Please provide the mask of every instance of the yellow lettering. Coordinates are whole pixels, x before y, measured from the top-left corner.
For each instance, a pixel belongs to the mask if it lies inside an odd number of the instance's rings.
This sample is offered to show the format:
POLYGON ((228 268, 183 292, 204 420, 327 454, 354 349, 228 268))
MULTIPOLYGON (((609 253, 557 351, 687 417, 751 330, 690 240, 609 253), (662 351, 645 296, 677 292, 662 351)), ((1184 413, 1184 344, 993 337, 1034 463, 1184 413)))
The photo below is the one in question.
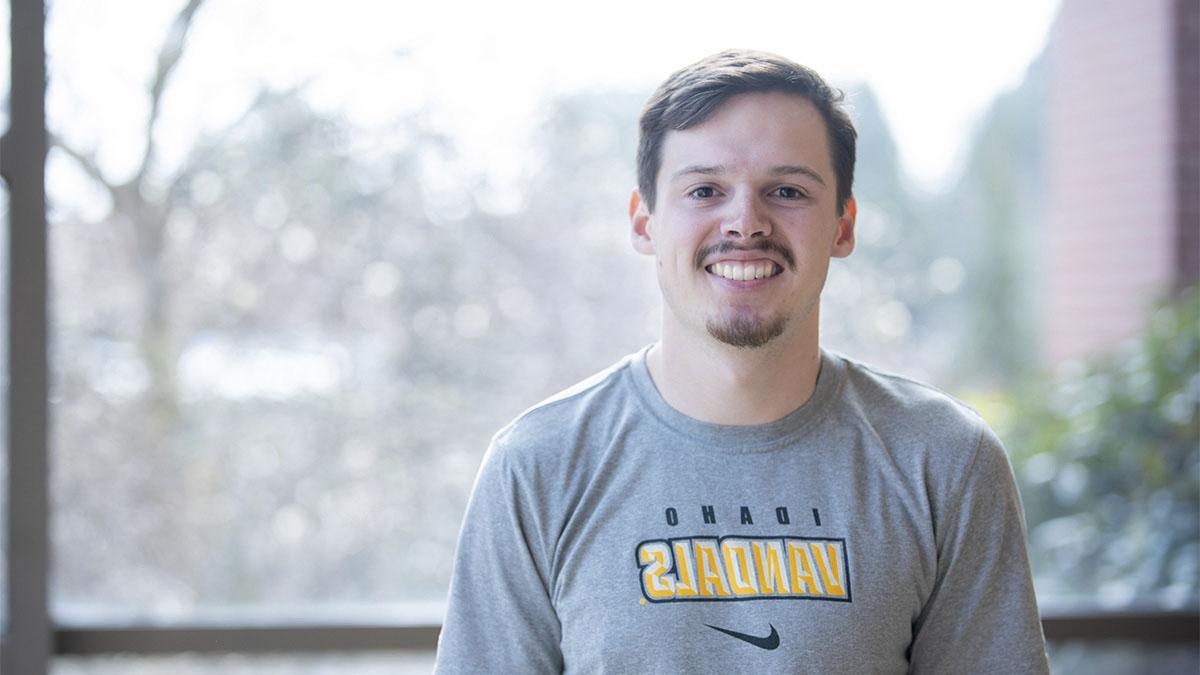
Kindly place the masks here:
POLYGON ((814 574, 808 551, 805 547, 803 541, 787 541, 789 565, 791 569, 791 582, 793 594, 802 595, 807 594, 822 595, 823 591, 818 580, 814 574))
POLYGON ((722 597, 732 595, 730 590, 723 567, 722 567, 715 540, 695 540, 694 546, 700 595, 707 597, 718 596, 722 597))
POLYGON ((764 595, 772 595, 777 593, 788 594, 790 590, 783 562, 783 545, 781 540, 773 540, 769 541, 754 541, 753 548, 760 593, 764 595))
POLYGON ((733 591, 737 595, 753 595, 758 593, 757 580, 750 566, 751 555, 750 544, 745 540, 724 540, 721 546, 726 569, 733 591))
POLYGON ((836 544, 826 542, 823 547, 826 554, 822 555, 822 547, 817 543, 809 543, 814 555, 818 563, 826 591, 830 595, 841 597, 847 597, 843 582, 844 578, 843 569, 839 561, 838 548, 836 544))
POLYGON ((677 580, 675 590, 677 597, 695 597, 698 593, 695 581, 695 567, 690 540, 674 541, 673 546, 675 558, 677 580))
POLYGON ((712 600, 738 600, 754 598, 790 598, 847 601, 850 597, 850 573, 844 540, 803 537, 690 537, 644 541, 638 545, 636 551, 644 602, 712 600))
POLYGON ((667 575, 668 570, 667 559, 669 550, 664 542, 646 542, 640 547, 639 558, 643 565, 642 579, 644 592, 652 599, 664 599, 673 598, 675 594, 674 580, 667 575))

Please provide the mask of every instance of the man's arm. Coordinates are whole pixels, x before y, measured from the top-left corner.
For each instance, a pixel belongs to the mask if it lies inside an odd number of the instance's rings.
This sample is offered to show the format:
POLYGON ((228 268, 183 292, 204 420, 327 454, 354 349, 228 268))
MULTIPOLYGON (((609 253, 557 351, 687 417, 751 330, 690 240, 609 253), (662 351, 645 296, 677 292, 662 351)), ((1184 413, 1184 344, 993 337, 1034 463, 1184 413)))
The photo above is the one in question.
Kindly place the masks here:
POLYGON ((439 641, 435 673, 561 673, 563 666, 559 645, 562 630, 550 598, 549 565, 550 556, 536 526, 534 495, 528 493, 498 437, 488 452, 474 486, 459 539, 446 616, 439 641))
POLYGON ((948 500, 946 512, 939 514, 937 526, 938 574, 933 590, 914 627, 914 637, 910 655, 912 673, 1048 673, 1044 641, 1032 583, 1026 545, 1023 513, 1009 462, 996 436, 985 427, 969 469, 963 477, 955 499, 948 500))

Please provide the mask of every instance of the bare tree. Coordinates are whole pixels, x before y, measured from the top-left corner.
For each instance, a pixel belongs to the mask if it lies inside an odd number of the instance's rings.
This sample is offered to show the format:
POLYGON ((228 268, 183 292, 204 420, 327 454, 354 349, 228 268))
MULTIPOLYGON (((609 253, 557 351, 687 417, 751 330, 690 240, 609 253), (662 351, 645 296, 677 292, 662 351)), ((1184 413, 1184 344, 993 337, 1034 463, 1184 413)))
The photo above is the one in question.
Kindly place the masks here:
POLYGON ((175 372, 179 353, 179 340, 172 333, 168 315, 170 290, 163 269, 166 224, 172 196, 178 188, 179 174, 169 181, 165 191, 152 189, 149 184, 156 159, 155 129, 160 117, 165 91, 182 58, 190 29, 203 0, 189 0, 175 17, 158 52, 155 71, 148 85, 149 111, 144 129, 145 149, 133 176, 123 182, 117 182, 106 176, 95 159, 94 153, 77 149, 58 134, 51 135, 52 146, 61 150, 109 195, 112 206, 111 219, 124 228, 134 244, 135 264, 141 284, 141 316, 139 348, 150 377, 150 385, 147 392, 149 408, 147 422, 156 427, 159 437, 169 432, 178 420, 178 407, 175 372))

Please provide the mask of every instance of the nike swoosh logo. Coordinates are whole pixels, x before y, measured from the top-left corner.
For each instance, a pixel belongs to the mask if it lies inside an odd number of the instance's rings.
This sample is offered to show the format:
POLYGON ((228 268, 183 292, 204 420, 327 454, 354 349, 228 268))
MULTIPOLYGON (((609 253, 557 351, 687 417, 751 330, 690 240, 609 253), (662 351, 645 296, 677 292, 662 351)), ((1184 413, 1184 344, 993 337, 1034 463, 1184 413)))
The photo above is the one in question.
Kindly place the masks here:
POLYGON ((706 624, 704 624, 708 627, 721 632, 765 650, 774 650, 779 646, 780 642, 778 633, 774 626, 769 624, 771 631, 769 635, 764 637, 759 637, 706 624))

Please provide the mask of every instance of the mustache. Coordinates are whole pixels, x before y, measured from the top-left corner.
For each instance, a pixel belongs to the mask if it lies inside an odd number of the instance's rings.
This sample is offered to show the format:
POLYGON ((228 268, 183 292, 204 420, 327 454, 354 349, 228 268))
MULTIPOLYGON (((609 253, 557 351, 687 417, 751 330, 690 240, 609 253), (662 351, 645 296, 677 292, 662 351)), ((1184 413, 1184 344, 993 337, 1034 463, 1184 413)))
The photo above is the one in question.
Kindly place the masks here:
POLYGON ((724 240, 710 246, 704 247, 697 250, 694 261, 696 269, 702 269, 704 260, 713 255, 739 251, 743 252, 752 251, 759 251, 777 254, 786 264, 790 271, 795 271, 795 258, 790 249, 772 239, 757 239, 747 246, 738 246, 732 241, 724 240))

